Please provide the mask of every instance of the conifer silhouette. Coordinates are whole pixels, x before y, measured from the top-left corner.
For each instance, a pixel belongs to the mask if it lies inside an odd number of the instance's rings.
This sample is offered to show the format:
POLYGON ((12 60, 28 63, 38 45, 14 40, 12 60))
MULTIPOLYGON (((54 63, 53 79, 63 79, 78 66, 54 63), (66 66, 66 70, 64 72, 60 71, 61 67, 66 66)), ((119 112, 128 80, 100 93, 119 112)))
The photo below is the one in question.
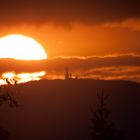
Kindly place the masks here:
POLYGON ((98 106, 96 111, 94 112, 93 113, 92 120, 91 118, 92 124, 92 130, 91 135, 92 133, 92 139, 95 140, 123 140, 123 133, 121 132, 117 132, 117 130, 115 128, 113 123, 111 121, 110 123, 109 117, 111 112, 107 107, 107 101, 109 96, 105 95, 104 91, 102 88, 102 93, 99 95, 98 93, 98 106))

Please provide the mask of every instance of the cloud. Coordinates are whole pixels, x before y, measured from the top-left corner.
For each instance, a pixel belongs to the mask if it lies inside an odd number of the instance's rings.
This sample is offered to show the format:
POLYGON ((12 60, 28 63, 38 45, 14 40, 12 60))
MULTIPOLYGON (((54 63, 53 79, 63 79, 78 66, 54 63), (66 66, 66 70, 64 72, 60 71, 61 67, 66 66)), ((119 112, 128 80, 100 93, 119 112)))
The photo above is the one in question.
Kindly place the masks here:
POLYGON ((66 0, 19 0, 1 0, 0 3, 0 17, 1 25, 7 25, 28 24, 34 24, 38 25, 43 24, 50 22, 55 23, 53 24, 65 25, 70 24, 74 22, 80 22, 88 24, 99 23, 104 23, 114 21, 118 21, 130 18, 140 18, 140 2, 137 0, 66 0))
POLYGON ((85 78, 103 79, 106 80, 118 79, 127 80, 139 81, 140 83, 140 66, 116 66, 118 67, 113 66, 111 67, 107 67, 97 68, 91 69, 83 73, 82 77, 85 78))
POLYGON ((120 79, 138 81, 140 82, 140 55, 130 54, 126 55, 117 55, 98 57, 99 56, 87 57, 75 57, 65 58, 63 57, 45 60, 29 61, 18 60, 8 59, 0 59, 0 68, 1 66, 0 72, 1 74, 7 72, 13 71, 17 74, 24 73, 31 73, 43 71, 46 71, 46 76, 48 79, 63 78, 64 78, 64 72, 66 67, 68 67, 73 75, 75 78, 75 76, 79 76, 80 78, 84 78, 105 79, 120 79))
POLYGON ((134 31, 140 31, 140 18, 138 19, 128 19, 121 22, 116 22, 108 23, 104 24, 104 27, 115 28, 126 28, 130 29, 134 31))
POLYGON ((58 71, 64 70, 65 67, 69 67, 74 70, 81 69, 85 70, 85 71, 92 68, 106 67, 119 66, 140 66, 140 55, 130 54, 124 54, 120 55, 116 55, 100 56, 82 57, 61 57, 53 59, 50 59, 47 63, 48 69, 53 70, 54 69, 60 70, 58 71))

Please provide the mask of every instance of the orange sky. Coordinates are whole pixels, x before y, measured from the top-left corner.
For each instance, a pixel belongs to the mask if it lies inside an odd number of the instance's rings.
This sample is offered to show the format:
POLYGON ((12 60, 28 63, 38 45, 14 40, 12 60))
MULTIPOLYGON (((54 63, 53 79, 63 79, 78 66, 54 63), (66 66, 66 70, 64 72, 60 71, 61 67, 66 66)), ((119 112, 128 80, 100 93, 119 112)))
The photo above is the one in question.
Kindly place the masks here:
MULTIPOLYGON (((77 75, 85 77, 101 78, 106 79, 125 79, 134 80, 140 81, 140 65, 139 63, 140 53, 140 2, 137 0, 66 0, 19 0, 0 0, 0 37, 12 34, 22 34, 33 38, 41 43, 47 53, 49 60, 47 60, 48 64, 47 65, 46 60, 43 65, 39 71, 33 70, 32 72, 46 71, 48 75, 54 74, 58 76, 59 72, 63 77, 65 66, 71 64, 71 68, 76 75, 77 70, 79 72, 77 75), (52 59, 60 56, 64 56, 63 59, 52 59), (62 66, 60 72, 59 70, 61 62, 63 64, 62 66), (127 74, 123 73, 127 68, 127 74), (94 58, 98 57, 95 62, 94 58), (56 67, 49 68, 53 65, 56 67), (70 57, 67 60, 66 57, 70 57), (70 63, 74 61, 74 64, 70 63), (130 61, 133 64, 129 64, 130 61), (104 65, 105 62, 108 65, 104 65), (73 66, 79 66, 76 68, 73 66), (91 61, 90 58, 94 60, 91 61), (72 56, 76 56, 75 58, 72 56), (105 61, 109 59, 109 61, 105 61), (83 68, 87 68, 86 70, 83 68), (63 65, 64 60, 65 62, 63 65)), ((18 73, 17 69, 19 68, 19 64, 14 68, 8 67, 8 71, 14 71, 18 73)), ((4 71, 0 72, 6 72, 5 66, 1 64, 4 71)), ((15 65, 15 62, 12 62, 10 66, 15 65)))
POLYGON ((47 24, 42 26, 26 25, 3 27, 1 31, 0 32, 1 37, 8 34, 23 34, 34 38, 40 42, 44 47, 44 48, 48 54, 48 57, 67 56, 82 56, 103 55, 114 54, 135 53, 140 53, 140 41, 139 43, 140 35, 140 20, 129 20, 124 22, 116 23, 112 23, 97 25, 88 25, 80 23, 74 23, 68 26, 57 26, 53 24, 47 24))
POLYGON ((87 56, 100 55, 117 54, 132 53, 136 53, 140 54, 140 7, 140 2, 136 0, 99 0, 66 0, 68 1, 60 0, 19 0, 0 0, 0 36, 11 34, 23 34, 34 38, 40 42, 44 47, 47 53, 49 58, 53 57, 62 56, 87 56))

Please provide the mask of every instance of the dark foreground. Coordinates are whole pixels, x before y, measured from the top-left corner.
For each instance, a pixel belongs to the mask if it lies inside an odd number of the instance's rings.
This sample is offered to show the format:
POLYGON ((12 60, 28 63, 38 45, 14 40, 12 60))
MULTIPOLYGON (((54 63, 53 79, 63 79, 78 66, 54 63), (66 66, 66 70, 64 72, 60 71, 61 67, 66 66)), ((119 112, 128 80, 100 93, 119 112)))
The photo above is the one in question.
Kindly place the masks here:
POLYGON ((13 95, 15 99, 23 105, 23 107, 11 109, 6 105, 2 105, 0 108, 0 126, 5 129, 9 131, 11 135, 11 140, 75 140, 91 140, 91 133, 91 109, 96 109, 97 99, 97 93, 101 92, 103 87, 105 91, 105 94, 109 94, 108 107, 111 111, 111 119, 115 124, 116 128, 125 132, 125 140, 139 140, 140 138, 140 85, 136 83, 132 82, 124 81, 111 81, 89 80, 70 80, 66 81, 58 80, 50 81, 46 80, 42 80, 42 81, 26 83, 26 84, 17 85, 14 90, 20 92, 13 95))

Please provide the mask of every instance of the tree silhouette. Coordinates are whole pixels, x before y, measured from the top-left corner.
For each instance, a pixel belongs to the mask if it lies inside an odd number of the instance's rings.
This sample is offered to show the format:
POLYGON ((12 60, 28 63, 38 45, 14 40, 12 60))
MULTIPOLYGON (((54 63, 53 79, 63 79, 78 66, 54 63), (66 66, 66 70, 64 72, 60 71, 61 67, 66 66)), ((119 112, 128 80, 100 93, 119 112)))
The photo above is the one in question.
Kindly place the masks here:
POLYGON ((91 118, 92 124, 92 130, 91 135, 92 133, 92 139, 95 140, 122 140, 123 138, 123 133, 121 132, 117 132, 117 131, 114 126, 114 125, 111 121, 110 123, 109 117, 111 112, 107 107, 107 103, 106 103, 108 99, 109 96, 108 96, 104 94, 104 90, 102 88, 102 93, 99 95, 98 93, 98 106, 96 111, 94 112, 93 113, 92 120, 91 118))
MULTIPOLYGON (((13 99, 11 95, 12 93, 5 88, 8 86, 12 86, 18 83, 17 82, 17 81, 13 79, 11 80, 10 81, 7 77, 5 80, 7 84, 7 85, 2 86, 1 84, 0 89, 0 105, 2 105, 4 103, 8 103, 9 107, 13 108, 14 107, 19 107, 22 106, 18 104, 18 102, 13 99)), ((0 140, 5 140, 9 139, 10 135, 10 133, 2 128, 0 126, 0 140)))
POLYGON ((7 84, 7 85, 2 86, 1 84, 0 89, 0 105, 2 105, 2 104, 7 102, 10 108, 11 107, 19 107, 22 105, 19 105, 17 101, 15 101, 12 97, 12 92, 7 90, 6 87, 9 86, 7 87, 12 86, 17 84, 17 81, 15 79, 11 79, 11 80, 7 78, 5 80, 7 84))

